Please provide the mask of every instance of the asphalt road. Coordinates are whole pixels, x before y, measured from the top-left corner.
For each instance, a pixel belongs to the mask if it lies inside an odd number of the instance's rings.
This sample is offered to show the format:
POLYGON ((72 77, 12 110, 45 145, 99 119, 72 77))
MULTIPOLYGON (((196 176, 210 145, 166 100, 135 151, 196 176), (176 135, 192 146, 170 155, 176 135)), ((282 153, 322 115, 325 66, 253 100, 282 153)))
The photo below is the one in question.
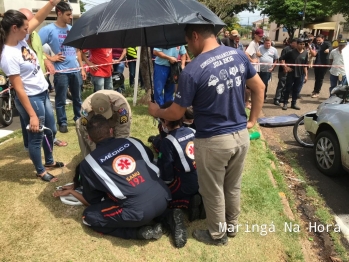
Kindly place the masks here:
MULTIPOLYGON (((266 128, 261 128, 262 132, 268 134, 265 139, 271 138, 269 134, 273 134, 278 138, 286 145, 286 148, 271 142, 270 146, 272 150, 278 151, 279 154, 283 155, 285 150, 292 152, 295 156, 295 159, 303 169, 310 184, 316 187, 328 206, 332 209, 335 214, 342 219, 343 223, 349 228, 349 174, 347 173, 339 177, 332 178, 324 175, 318 171, 315 165, 313 153, 313 149, 309 148, 305 148, 298 145, 293 136, 293 126, 288 127, 266 128)), ((296 102, 301 108, 301 110, 288 109, 287 111, 282 110, 281 107, 273 105, 273 100, 278 81, 276 68, 275 72, 273 73, 272 80, 269 84, 267 94, 267 99, 262 111, 265 117, 272 116, 276 116, 292 114, 296 114, 300 116, 312 110, 316 110, 317 106, 329 97, 329 72, 325 77, 321 92, 319 98, 311 98, 310 94, 312 93, 314 85, 314 73, 313 68, 309 70, 308 82, 303 87, 301 91, 301 99, 296 102)), ((279 48, 279 53, 282 51, 279 48)))

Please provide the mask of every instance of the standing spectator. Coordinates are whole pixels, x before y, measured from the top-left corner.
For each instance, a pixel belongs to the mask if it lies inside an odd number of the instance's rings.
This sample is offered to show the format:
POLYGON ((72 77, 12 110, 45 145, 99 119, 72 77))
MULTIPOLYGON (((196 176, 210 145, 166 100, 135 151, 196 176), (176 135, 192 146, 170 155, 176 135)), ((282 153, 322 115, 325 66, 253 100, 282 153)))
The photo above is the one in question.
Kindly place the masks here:
POLYGON ((229 38, 230 33, 229 30, 226 30, 224 33, 224 37, 227 38, 229 38))
MULTIPOLYGON (((259 52, 261 53, 260 62, 263 63, 270 63, 268 64, 277 63, 278 61, 278 54, 276 48, 272 47, 271 44, 271 39, 267 36, 264 40, 264 44, 259 47, 259 52)), ((260 68, 259 76, 260 76, 265 86, 265 92, 264 99, 265 101, 267 97, 266 92, 267 94, 268 83, 271 77, 271 73, 277 65, 261 65, 260 68)))
POLYGON ((74 121, 81 117, 80 113, 81 105, 81 91, 82 79, 86 80, 86 73, 83 67, 80 50, 76 50, 72 47, 63 45, 63 42, 71 29, 72 13, 72 8, 67 2, 59 2, 56 7, 55 10, 57 17, 57 21, 46 26, 40 29, 39 34, 43 45, 47 43, 56 55, 54 64, 56 71, 63 70, 67 70, 67 71, 54 74, 54 84, 56 92, 55 101, 55 105, 58 125, 60 133, 68 133, 67 122, 67 118, 65 109, 68 86, 72 96, 74 116, 74 121), (80 66, 81 70, 76 68, 80 66))
POLYGON ((188 24, 186 28, 186 40, 190 51, 196 58, 182 71, 174 102, 169 108, 161 109, 154 103, 149 103, 149 113, 153 116, 172 121, 180 119, 186 111, 187 107, 193 105, 196 128, 194 144, 199 187, 199 191, 202 196, 207 217, 208 230, 194 230, 193 235, 198 241, 214 245, 227 245, 227 234, 218 227, 220 223, 226 223, 229 228, 233 227, 236 231, 227 233, 229 237, 233 237, 237 234, 236 227, 240 210, 240 193, 242 174, 245 159, 249 146, 249 135, 247 128, 253 127, 262 108, 264 91, 264 86, 261 80, 243 52, 219 45, 216 41, 213 25, 198 25, 188 24), (251 88, 253 105, 248 121, 244 106, 244 99, 245 83, 251 88), (211 59, 215 57, 215 62, 211 59))
MULTIPOLYGON (((126 49, 127 48, 112 48, 112 53, 113 63, 113 71, 116 72, 123 74, 125 66, 126 49)), ((124 91, 125 91, 125 87, 123 83, 117 90, 117 91, 121 93, 124 91)))
MULTIPOLYGON (((289 66, 283 65, 284 69, 287 73, 286 82, 286 89, 284 95, 284 104, 282 108, 283 110, 287 110, 288 106, 288 101, 289 95, 292 91, 292 97, 291 108, 298 110, 300 110, 300 108, 296 103, 298 96, 300 90, 304 82, 308 81, 307 80, 308 71, 307 66, 289 66)), ((308 53, 304 49, 305 44, 302 39, 297 39, 297 48, 292 50, 292 51, 287 53, 283 56, 280 59, 283 64, 300 64, 307 65, 308 61, 308 53)))
POLYGON ((238 34, 235 38, 234 48, 238 49, 242 51, 244 51, 244 47, 243 44, 240 43, 240 37, 242 37, 238 34))
POLYGON ((239 34, 237 30, 232 30, 229 36, 230 37, 227 37, 223 39, 222 38, 222 43, 226 46, 235 47, 235 40, 236 38, 239 34))
MULTIPOLYGON (((134 86, 135 80, 136 63, 137 57, 137 51, 138 53, 137 47, 128 47, 127 50, 127 60, 133 60, 131 61, 127 61, 128 66, 129 70, 129 82, 130 86, 134 86)), ((139 76, 140 86, 143 87, 143 80, 141 75, 141 71, 139 68, 139 76)))
POLYGON ((111 90, 113 89, 112 78, 112 48, 97 48, 95 49, 88 49, 89 53, 89 58, 88 60, 84 52, 82 52, 82 58, 86 63, 89 67, 89 71, 91 75, 91 79, 94 87, 94 92, 105 89, 111 90), (98 66, 102 64, 108 64, 110 65, 98 66))
POLYGON ((63 163, 54 161, 52 151, 54 134, 56 133, 56 128, 51 104, 49 100, 48 89, 48 84, 40 67, 36 54, 29 46, 25 40, 44 20, 51 10, 59 1, 57 0, 50 0, 47 4, 43 6, 29 22, 26 16, 21 12, 14 10, 9 10, 5 12, 0 23, 0 66, 9 79, 16 93, 15 101, 16 107, 25 124, 29 126, 28 141, 29 154, 34 166, 36 170, 36 176, 47 182, 56 182, 58 179, 46 171, 46 167, 55 168, 64 166, 63 163), (41 151, 41 146, 43 147, 45 158, 45 165, 42 164, 41 151), (51 130, 44 130, 40 133, 39 126, 45 126, 51 130), (42 143, 45 134, 47 143, 42 143))
MULTIPOLYGON (((281 105, 279 104, 284 102, 284 96, 285 88, 287 73, 282 66, 279 66, 278 77, 279 80, 278 83, 274 99, 274 105, 280 106, 281 105)), ((297 47, 297 38, 293 38, 295 39, 292 39, 290 45, 286 46, 282 51, 280 57, 282 57, 287 53, 291 51, 297 47)))
POLYGON ((332 48, 336 48, 340 45, 339 44, 343 37, 342 34, 338 34, 337 39, 332 42, 332 48))
POLYGON ((158 105, 162 106, 165 103, 173 100, 173 96, 175 89, 175 84, 168 80, 171 73, 171 69, 170 64, 177 63, 177 59, 178 55, 181 55, 181 64, 182 70, 185 66, 186 58, 186 51, 185 46, 178 46, 169 49, 155 48, 153 52, 155 56, 156 55, 154 67, 154 98, 158 105))
MULTIPOLYGON (((36 31, 33 31, 30 35, 27 41, 27 42, 30 47, 36 54, 38 58, 38 60, 40 64, 40 68, 42 71, 49 85, 48 87, 50 92, 50 85, 52 89, 53 88, 49 79, 50 74, 54 74, 55 70, 54 66, 46 56, 44 52, 40 37, 36 31), (45 75, 47 71, 51 73, 46 76, 45 75)), ((23 118, 22 118, 20 114, 20 119, 22 131, 24 145, 26 150, 28 150, 28 132, 26 129, 26 125, 23 118)), ((25 8, 22 8, 18 10, 25 15, 27 18, 29 22, 34 16, 30 10, 25 8)), ((58 139, 54 137, 54 145, 59 146, 67 146, 67 142, 58 139)))
POLYGON ((345 40, 340 40, 338 44, 338 48, 335 49, 331 51, 329 58, 330 59, 330 63, 332 66, 330 70, 330 85, 331 85, 329 90, 330 94, 334 87, 338 85, 346 85, 347 83, 346 72, 344 67, 344 63, 343 57, 342 50, 346 47, 347 43, 345 40), (343 67, 332 67, 334 66, 343 66, 343 67))
MULTIPOLYGON (((331 50, 332 50, 331 43, 324 41, 324 36, 320 34, 316 38, 317 45, 316 46, 316 56, 315 65, 327 65, 329 64, 328 57, 331 50)), ((315 80, 314 89, 311 96, 312 98, 316 98, 319 97, 319 93, 320 93, 323 82, 324 77, 327 71, 327 67, 323 67, 315 66, 314 69, 315 76, 315 80)))
MULTIPOLYGON (((42 49, 44 53, 44 57, 50 62, 51 62, 48 57, 49 56, 54 56, 54 55, 49 45, 47 44, 43 45, 42 44, 42 49)), ((46 75, 46 79, 49 85, 49 93, 54 92, 54 87, 53 87, 51 82, 50 79, 50 75, 46 75)), ((53 68, 55 67, 52 64, 53 68)), ((40 38, 40 42, 41 44, 41 40, 40 38)), ((47 62, 46 60, 45 62, 47 62)))
MULTIPOLYGON (((262 38, 264 33, 262 29, 258 28, 252 32, 253 34, 253 39, 250 43, 245 52, 248 58, 251 63, 258 63, 253 65, 257 73, 260 72, 259 59, 261 55, 259 51, 260 42, 262 38)), ((245 97, 245 101, 246 107, 250 109, 251 108, 250 99, 251 96, 250 91, 248 85, 246 88, 245 97)))

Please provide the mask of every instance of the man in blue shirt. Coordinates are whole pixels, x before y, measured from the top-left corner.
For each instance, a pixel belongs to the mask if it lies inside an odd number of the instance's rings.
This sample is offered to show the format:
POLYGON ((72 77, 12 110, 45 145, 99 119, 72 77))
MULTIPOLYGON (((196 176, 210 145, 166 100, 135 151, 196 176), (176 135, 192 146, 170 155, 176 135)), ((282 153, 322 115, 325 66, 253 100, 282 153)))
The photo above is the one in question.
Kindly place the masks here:
POLYGON ((186 52, 185 46, 179 46, 168 49, 154 48, 153 54, 157 56, 155 60, 154 69, 154 98, 157 103, 161 106, 168 101, 173 101, 173 95, 175 90, 175 86, 173 82, 169 81, 171 73, 171 69, 170 64, 177 63, 178 57, 181 54, 181 64, 182 70, 185 66, 186 52))
POLYGON ((86 74, 83 68, 80 51, 77 51, 72 47, 62 45, 62 44, 71 28, 72 10, 69 4, 65 2, 60 2, 56 7, 57 21, 42 28, 39 32, 42 44, 48 44, 56 55, 57 59, 54 61, 55 71, 67 70, 63 72, 57 73, 54 76, 54 85, 56 93, 55 100, 55 105, 57 117, 57 122, 59 126, 59 131, 63 133, 68 132, 67 125, 67 119, 65 109, 67 89, 69 87, 73 100, 74 121, 80 118, 81 102, 81 91, 82 79, 86 79, 86 74), (79 64, 81 66, 81 73, 79 68, 79 64), (78 64, 77 58, 78 57, 79 62, 78 64))
POLYGON ((206 219, 208 230, 194 230, 193 237, 206 244, 221 245, 227 244, 227 234, 222 225, 228 225, 228 237, 234 237, 236 233, 236 227, 240 210, 240 193, 242 173, 244 162, 249 146, 249 135, 247 128, 253 127, 262 108, 264 95, 264 85, 246 56, 242 51, 219 45, 215 39, 214 25, 186 25, 186 39, 189 50, 195 57, 182 72, 180 76, 174 102, 169 108, 161 109, 154 103, 149 103, 149 113, 153 116, 171 121, 179 119, 183 116, 188 106, 193 106, 196 130, 194 146, 199 186, 199 192, 202 196, 207 218, 206 219), (246 83, 250 88, 252 95, 252 106, 249 121, 246 116, 244 99, 246 83))

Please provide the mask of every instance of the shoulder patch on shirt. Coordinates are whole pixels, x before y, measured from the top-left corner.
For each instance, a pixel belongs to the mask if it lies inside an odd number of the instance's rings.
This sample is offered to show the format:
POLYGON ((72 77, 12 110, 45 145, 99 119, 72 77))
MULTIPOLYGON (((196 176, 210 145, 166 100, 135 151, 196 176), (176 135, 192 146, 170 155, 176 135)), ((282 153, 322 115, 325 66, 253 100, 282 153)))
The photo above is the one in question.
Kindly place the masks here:
POLYGON ((121 116, 120 117, 120 124, 124 124, 128 122, 128 116, 124 115, 123 115, 121 116))
POLYGON ((188 157, 193 160, 194 158, 194 143, 195 142, 192 141, 188 142, 185 150, 185 151, 188 157))
POLYGON ((81 120, 81 124, 84 126, 86 126, 88 122, 87 118, 86 117, 82 117, 81 120))
POLYGON ((126 109, 122 108, 120 108, 119 107, 118 112, 121 116, 127 115, 127 113, 128 113, 126 109))
POLYGON ((134 171, 136 167, 136 163, 134 159, 130 156, 128 155, 120 155, 113 160, 112 167, 115 172, 120 175, 125 176, 130 174, 134 171))

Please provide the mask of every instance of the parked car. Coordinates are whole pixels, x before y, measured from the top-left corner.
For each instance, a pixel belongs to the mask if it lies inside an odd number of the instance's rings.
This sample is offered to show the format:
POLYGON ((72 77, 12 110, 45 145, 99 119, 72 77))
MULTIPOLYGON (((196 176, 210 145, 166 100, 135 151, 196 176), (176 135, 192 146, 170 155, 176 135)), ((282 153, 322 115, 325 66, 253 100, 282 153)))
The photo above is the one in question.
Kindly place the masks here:
POLYGON ((304 120, 305 129, 307 130, 314 144, 313 150, 313 154, 317 168, 323 173, 329 176, 339 175, 344 170, 349 171, 349 104, 326 104, 319 109, 316 113, 313 112, 305 115, 304 120))

